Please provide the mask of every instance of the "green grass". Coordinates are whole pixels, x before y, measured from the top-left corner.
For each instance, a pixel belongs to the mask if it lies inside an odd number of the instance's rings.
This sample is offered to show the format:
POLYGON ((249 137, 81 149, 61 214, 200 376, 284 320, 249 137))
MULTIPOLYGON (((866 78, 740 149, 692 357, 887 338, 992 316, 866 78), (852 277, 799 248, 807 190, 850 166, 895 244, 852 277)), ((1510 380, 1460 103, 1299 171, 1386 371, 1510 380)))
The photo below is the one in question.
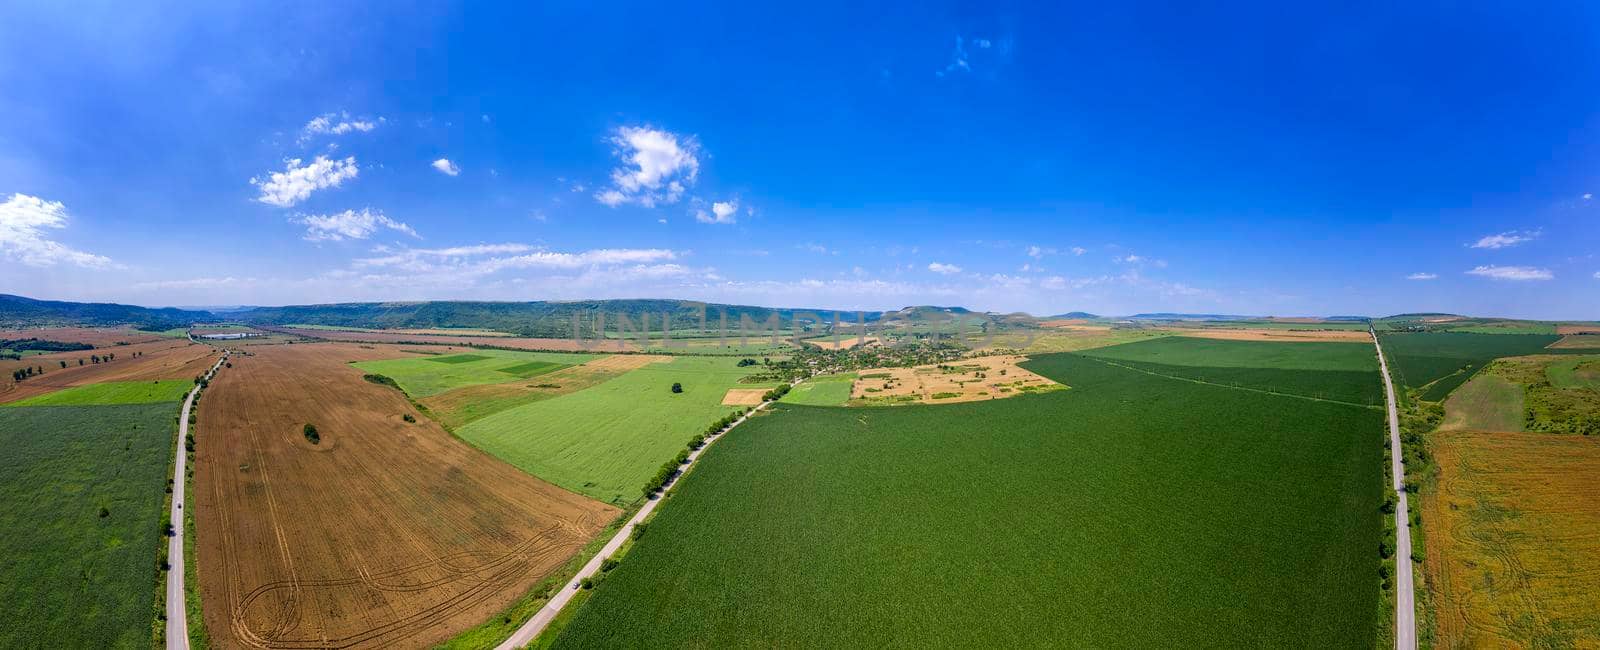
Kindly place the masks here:
POLYGON ((1585 356, 1553 362, 1546 367, 1547 379, 1553 387, 1561 389, 1583 389, 1600 390, 1600 356, 1585 356))
POLYGON ((720 440, 676 489, 627 558, 609 575, 556 641, 556 647, 1373 647, 1378 628, 1382 416, 1381 411, 1166 379, 1062 353, 1024 365, 1074 389, 1002 400, 892 409, 834 409, 781 404, 720 440))
POLYGON ((1524 430, 1524 390, 1522 386, 1503 377, 1492 373, 1480 373, 1450 395, 1445 403, 1446 416, 1440 428, 1448 430, 1474 430, 1496 432, 1518 432, 1524 430))
POLYGON ((1477 370, 1495 358, 1561 351, 1544 348, 1559 339, 1558 335, 1528 334, 1483 334, 1448 332, 1407 333, 1381 333, 1381 341, 1390 360, 1394 379, 1406 389, 1421 390, 1420 399, 1438 402, 1470 378, 1477 370))
POLYGON ((9 605, 0 610, 0 647, 148 648, 151 642, 151 614, 156 593, 157 563, 166 538, 162 536, 164 488, 177 411, 175 403, 0 408, 0 518, 0 601, 9 605))
POLYGON ((1384 400, 1375 351, 1369 344, 1351 343, 1235 341, 1184 337, 1168 337, 1084 351, 1085 355, 1161 375, 1287 394, 1367 405, 1381 405, 1384 400))
POLYGON ((54 392, 10 403, 6 407, 111 405, 118 404, 142 404, 181 401, 195 384, 190 380, 107 382, 67 388, 54 392))
POLYGON ((855 373, 834 374, 811 378, 793 387, 780 401, 787 403, 817 406, 842 406, 850 397, 852 384, 856 377, 855 373))
POLYGON ((366 372, 380 374, 394 379, 403 390, 414 398, 421 398, 466 386, 499 383, 523 379, 542 373, 527 374, 534 363, 545 364, 543 373, 598 358, 604 355, 573 353, 532 352, 501 350, 476 350, 472 353, 443 356, 427 356, 360 362, 353 364, 366 372))
POLYGON ((548 373, 562 368, 569 367, 569 364, 544 361, 532 361, 499 369, 500 372, 513 375, 519 378, 525 379, 548 373))
POLYGON ((737 359, 717 357, 674 357, 671 362, 650 364, 590 388, 498 412, 460 427, 457 434, 482 449, 534 475, 568 489, 610 503, 628 504, 639 498, 646 481, 693 437, 726 413, 738 408, 720 405, 727 389, 762 387, 738 383, 740 378, 759 367, 738 368, 737 359), (681 382, 684 392, 673 394, 669 386, 681 382))

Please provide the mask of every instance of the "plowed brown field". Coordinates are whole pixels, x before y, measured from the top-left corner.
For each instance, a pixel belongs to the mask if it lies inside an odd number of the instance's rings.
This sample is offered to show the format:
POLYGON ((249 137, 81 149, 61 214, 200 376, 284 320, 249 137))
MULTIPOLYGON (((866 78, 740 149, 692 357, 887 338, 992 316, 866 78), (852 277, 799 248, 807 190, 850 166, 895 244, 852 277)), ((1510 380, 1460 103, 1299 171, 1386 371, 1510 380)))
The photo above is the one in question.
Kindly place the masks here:
POLYGON ((0 361, 0 403, 10 402, 70 387, 101 382, 170 379, 190 379, 203 373, 220 354, 211 346, 191 342, 186 339, 162 339, 152 342, 92 350, 60 352, 26 357, 20 361, 12 360, 0 361), (45 373, 17 383, 12 380, 11 371, 24 366, 44 367, 45 373), (97 364, 88 363, 89 355, 104 355, 109 353, 115 354, 115 361, 97 364), (79 358, 86 360, 85 366, 76 365, 79 358), (69 364, 64 369, 59 365, 62 360, 69 364))
POLYGON ((414 412, 398 390, 364 381, 351 361, 405 356, 393 346, 318 343, 257 347, 217 375, 199 407, 193 505, 197 510, 197 550, 205 623, 215 647, 278 648, 427 647, 494 616, 576 552, 618 514, 617 509, 542 482, 459 441, 426 417, 408 424, 401 415, 414 412), (312 445, 301 433, 306 422, 318 426, 321 443, 312 445))

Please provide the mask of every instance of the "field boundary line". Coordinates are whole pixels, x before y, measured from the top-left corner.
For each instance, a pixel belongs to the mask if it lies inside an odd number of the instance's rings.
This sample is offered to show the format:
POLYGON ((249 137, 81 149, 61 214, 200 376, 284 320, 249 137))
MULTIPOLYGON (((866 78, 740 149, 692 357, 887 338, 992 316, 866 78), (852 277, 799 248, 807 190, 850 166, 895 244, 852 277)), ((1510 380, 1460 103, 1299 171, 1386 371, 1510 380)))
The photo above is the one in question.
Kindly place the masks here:
POLYGON ((1181 381, 1225 388, 1278 396, 1371 409, 1379 409, 1377 405, 1365 404, 1268 390, 1213 382, 1198 379, 1175 376, 1126 365, 1112 361, 1088 355, 1081 356, 1111 366, 1155 376, 1181 381))
POLYGON ((1384 381, 1391 450, 1391 472, 1392 486, 1397 494, 1397 505, 1395 510, 1396 536, 1396 588, 1395 643, 1397 650, 1413 650, 1417 648, 1413 575, 1414 569, 1413 551, 1410 537, 1407 493, 1404 483, 1404 469, 1397 407, 1393 385, 1388 369, 1387 362, 1376 332, 1372 331, 1372 336, 1384 381), (1405 561, 1403 568, 1398 560, 1402 554, 1405 561))
POLYGON ((512 650, 525 647, 543 632, 575 595, 583 582, 599 572, 604 561, 612 556, 630 537, 635 527, 648 517, 667 496, 668 490, 684 477, 702 455, 718 440, 728 435, 734 429, 777 400, 772 400, 761 403, 732 423, 720 434, 706 439, 702 447, 689 453, 687 459, 678 475, 662 486, 658 497, 648 500, 586 564, 532 617, 503 642, 496 646, 494 650, 512 650))
MULTIPOLYGON (((180 414, 174 468, 172 505, 169 514, 169 525, 174 534, 169 535, 166 590, 166 649, 171 650, 189 650, 189 641, 187 611, 187 595, 185 589, 184 522, 183 505, 184 501, 187 448, 185 442, 189 428, 189 419, 195 398, 203 386, 198 381, 185 398, 180 414)), ((225 362, 228 356, 225 350, 217 361, 204 375, 205 381, 209 380, 225 362)))

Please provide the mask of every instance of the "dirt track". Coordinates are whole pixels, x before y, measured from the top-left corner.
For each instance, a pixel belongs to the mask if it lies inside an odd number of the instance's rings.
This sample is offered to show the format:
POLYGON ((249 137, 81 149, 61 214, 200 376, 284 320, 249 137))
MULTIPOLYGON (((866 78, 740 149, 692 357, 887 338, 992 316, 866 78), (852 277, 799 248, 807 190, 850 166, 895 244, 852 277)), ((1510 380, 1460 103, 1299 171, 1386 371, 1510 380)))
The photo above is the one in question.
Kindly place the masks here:
POLYGON ((398 390, 366 382, 349 361, 404 356, 391 346, 322 343, 252 347, 252 356, 237 356, 206 392, 198 416, 195 493, 189 497, 197 519, 197 549, 206 625, 215 646, 272 648, 427 647, 492 617, 567 559, 617 515, 618 510, 535 479, 460 442, 424 416, 409 424, 400 416, 414 412, 398 390), (301 433, 305 423, 316 424, 322 440, 314 446, 301 433))

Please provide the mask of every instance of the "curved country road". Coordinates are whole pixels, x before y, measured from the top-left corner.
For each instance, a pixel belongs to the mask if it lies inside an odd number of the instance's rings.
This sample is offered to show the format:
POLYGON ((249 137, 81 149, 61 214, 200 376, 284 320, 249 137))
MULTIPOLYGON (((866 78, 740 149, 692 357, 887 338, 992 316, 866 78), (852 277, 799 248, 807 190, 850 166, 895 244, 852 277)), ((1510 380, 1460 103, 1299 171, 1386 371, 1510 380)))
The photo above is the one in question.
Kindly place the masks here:
POLYGON ((1388 424, 1391 441, 1391 464, 1392 484, 1398 496, 1395 514, 1396 524, 1396 594, 1395 639, 1397 650, 1415 650, 1417 645, 1412 558, 1412 547, 1410 539, 1407 493, 1405 489, 1397 406, 1394 390, 1387 363, 1377 336, 1374 330, 1372 334, 1379 360, 1387 397, 1388 424))
MULTIPOLYGON (((183 442, 188 434, 189 418, 194 400, 201 387, 198 383, 186 396, 179 418, 170 520, 170 526, 175 533, 169 537, 166 594, 166 649, 171 650, 189 650, 185 589, 184 530, 183 512, 186 465, 186 448, 183 442)), ((208 381, 228 358, 225 352, 204 376, 208 381)))

